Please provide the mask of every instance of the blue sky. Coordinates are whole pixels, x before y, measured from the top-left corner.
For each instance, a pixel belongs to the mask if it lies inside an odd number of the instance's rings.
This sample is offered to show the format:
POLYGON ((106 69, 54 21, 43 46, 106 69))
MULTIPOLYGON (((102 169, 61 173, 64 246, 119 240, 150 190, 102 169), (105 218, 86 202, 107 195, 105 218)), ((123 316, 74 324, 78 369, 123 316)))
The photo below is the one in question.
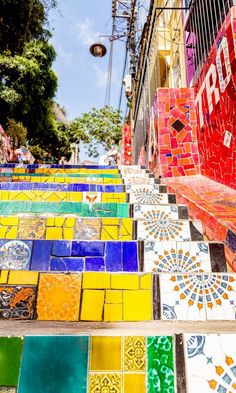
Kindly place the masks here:
MULTIPOLYGON (((99 40, 99 35, 111 35, 111 14, 112 0, 58 0, 58 8, 50 12, 50 28, 53 29, 53 36, 51 40, 57 52, 57 58, 53 67, 58 76, 58 90, 56 98, 57 102, 66 109, 68 119, 71 120, 83 113, 88 111, 93 107, 99 108, 104 106, 109 56, 109 42, 108 38, 100 38, 106 46, 108 50, 107 56, 100 58, 96 58, 91 55, 89 51, 90 45, 99 40)), ((114 41, 113 72, 110 104, 117 108, 119 103, 119 98, 121 85, 125 51, 124 43, 117 41, 114 41)), ((81 146, 81 159, 87 158, 86 153, 83 146, 81 146)), ((138 0, 138 3, 147 6, 151 0, 138 0)), ((141 15, 142 24, 146 14, 142 6, 140 10, 141 15)), ((125 110, 126 106, 126 99, 123 94, 123 102, 122 109, 125 110)))
MULTIPOLYGON (((104 105, 108 63, 108 55, 103 58, 95 58, 90 55, 89 50, 90 45, 98 40, 99 35, 107 35, 111 34, 111 0, 104 0, 100 1, 92 0, 86 0, 82 2, 77 0, 59 0, 59 5, 57 10, 52 10, 50 17, 50 25, 54 30, 52 40, 51 40, 57 52, 57 58, 54 64, 54 69, 58 75, 59 81, 57 99, 58 103, 66 108, 68 114, 68 118, 72 119, 77 116, 93 107, 101 107, 104 105)), ((114 62, 112 84, 112 89, 111 104, 116 107, 118 104, 121 80, 124 52, 123 44, 116 41, 114 45, 114 62)), ((109 49, 109 42, 106 38, 104 42, 109 49)))

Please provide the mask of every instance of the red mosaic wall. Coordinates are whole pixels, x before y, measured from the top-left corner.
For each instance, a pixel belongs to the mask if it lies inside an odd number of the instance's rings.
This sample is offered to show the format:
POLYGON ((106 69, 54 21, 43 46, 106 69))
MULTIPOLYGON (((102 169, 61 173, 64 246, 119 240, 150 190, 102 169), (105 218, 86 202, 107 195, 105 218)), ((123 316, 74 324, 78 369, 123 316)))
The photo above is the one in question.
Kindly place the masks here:
POLYGON ((123 128, 122 145, 123 150, 122 151, 122 161, 124 165, 132 165, 132 138, 131 129, 130 125, 126 124, 125 124, 123 128))
POLYGON ((194 97, 194 91, 190 88, 159 88, 156 93, 154 105, 154 125, 156 136, 156 145, 154 149, 150 145, 152 138, 149 137, 149 167, 157 176, 167 177, 186 176, 199 174, 200 169, 199 164, 199 159, 197 141, 197 127, 194 97))
POLYGON ((223 24, 212 47, 206 63, 205 63, 195 86, 195 91, 196 95, 195 102, 197 111, 198 125, 198 140, 202 174, 209 177, 214 180, 236 189, 236 151, 235 147, 236 127, 236 23, 236 7, 232 7, 223 24))

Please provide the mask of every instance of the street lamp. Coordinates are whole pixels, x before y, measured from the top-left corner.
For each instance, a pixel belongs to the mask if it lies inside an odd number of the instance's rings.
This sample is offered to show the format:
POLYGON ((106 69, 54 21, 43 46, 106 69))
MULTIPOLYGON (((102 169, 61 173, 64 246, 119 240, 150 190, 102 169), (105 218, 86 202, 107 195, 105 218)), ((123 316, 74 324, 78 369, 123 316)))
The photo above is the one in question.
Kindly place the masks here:
POLYGON ((90 53, 95 57, 102 57, 106 55, 107 51, 106 47, 101 43, 96 43, 90 46, 90 53))

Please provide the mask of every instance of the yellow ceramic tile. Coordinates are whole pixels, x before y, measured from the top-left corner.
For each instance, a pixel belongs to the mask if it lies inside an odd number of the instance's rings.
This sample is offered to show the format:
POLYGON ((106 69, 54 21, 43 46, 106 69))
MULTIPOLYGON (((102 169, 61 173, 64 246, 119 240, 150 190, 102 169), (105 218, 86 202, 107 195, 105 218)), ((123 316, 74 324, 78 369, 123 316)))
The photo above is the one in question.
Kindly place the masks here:
MULTIPOLYGON (((120 235, 121 236, 128 239, 128 236, 129 238, 131 234, 132 236, 133 226, 133 220, 130 218, 125 218, 123 219, 122 220, 122 225, 121 225, 119 233, 120 235)), ((131 238, 132 240, 132 237, 131 238)))
POLYGON ((15 285, 37 285, 38 281, 38 272, 30 271, 23 271, 17 270, 19 271, 10 271, 9 273, 8 284, 15 285))
POLYGON ((120 219, 118 218, 102 218, 102 225, 118 226, 120 222, 120 219))
POLYGON ((65 217, 55 217, 55 225, 56 227, 60 227, 61 228, 65 223, 65 219, 66 221, 65 217))
POLYGON ((19 236, 17 236, 18 232, 18 228, 16 227, 10 227, 7 231, 5 235, 5 238, 8 239, 15 239, 19 236))
POLYGON ((46 273, 40 275, 39 285, 38 289, 37 312, 39 320, 50 320, 54 321, 58 320, 69 321, 78 321, 79 319, 81 288, 81 274, 51 274, 46 273))
POLYGON ((121 371, 121 337, 108 337, 104 336, 104 337, 95 336, 91 338, 90 349, 90 370, 93 371, 121 371))
POLYGON ((118 240, 118 226, 103 225, 102 227, 101 236, 101 240, 118 240))
POLYGON ((3 215, 0 219, 0 223, 3 225, 10 226, 17 226, 19 222, 19 217, 15 216, 3 217, 3 215))
POLYGON ((75 222, 75 218, 73 217, 69 217, 68 219, 67 217, 65 224, 66 228, 74 228, 75 222))
POLYGON ((8 275, 9 271, 7 270, 1 270, 0 273, 0 284, 6 284, 8 280, 8 275))
POLYGON ((124 393, 146 393, 145 375, 144 373, 140 374, 126 374, 125 372, 124 377, 124 393))
POLYGON ((62 228, 54 227, 50 227, 46 229, 46 239, 49 240, 61 240, 63 238, 62 233, 62 228))
POLYGON ((0 237, 1 239, 5 239, 6 234, 8 229, 6 226, 2 226, 2 228, 0 225, 0 237))
POLYGON ((63 239, 66 240, 73 240, 74 238, 74 228, 63 228, 63 239))
POLYGON ((69 195, 69 200, 72 202, 82 202, 82 193, 80 192, 70 192, 69 195))
POLYGON ((82 287, 85 289, 107 289, 111 288, 111 282, 110 276, 112 276, 108 273, 98 273, 90 272, 86 272, 84 273, 83 274, 83 280, 82 287))
POLYGON ((123 317, 123 308, 122 304, 105 304, 104 307, 104 321, 109 322, 122 321, 123 317))
POLYGON ((110 373, 98 372, 94 373, 90 372, 89 375, 89 386, 88 393, 123 393, 123 391, 122 374, 117 372, 110 373))
POLYGON ((149 274, 145 274, 141 276, 140 277, 140 289, 152 289, 152 274, 148 273, 149 274))
POLYGON ((145 290, 123 290, 123 321, 147 321, 152 319, 152 295, 151 291, 145 290))
POLYGON ((124 371, 126 371, 132 373, 141 372, 145 372, 146 368, 146 341, 144 336, 125 336, 123 339, 123 350, 124 348, 123 357, 123 365, 124 371))
POLYGON ((104 290, 83 290, 81 313, 80 320, 85 321, 102 321, 104 304, 105 292, 104 290))
POLYGON ((123 299, 123 294, 121 290, 106 290, 106 303, 117 304, 122 303, 123 299))
POLYGON ((139 275, 137 274, 127 274, 121 273, 123 274, 111 274, 111 288, 114 289, 139 289, 139 275))
POLYGON ((48 217, 46 221, 46 226, 49 227, 54 227, 55 225, 55 218, 53 217, 48 217))
POLYGON ((9 198, 9 192, 7 191, 1 191, 1 200, 8 200, 9 198))

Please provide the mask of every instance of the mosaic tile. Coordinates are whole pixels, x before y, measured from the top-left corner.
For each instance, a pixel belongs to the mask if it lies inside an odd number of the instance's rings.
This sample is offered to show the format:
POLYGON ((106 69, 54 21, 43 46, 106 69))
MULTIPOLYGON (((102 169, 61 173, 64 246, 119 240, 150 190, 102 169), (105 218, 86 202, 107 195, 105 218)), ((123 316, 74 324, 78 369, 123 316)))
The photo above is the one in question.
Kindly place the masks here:
POLYGON ((0 391, 9 393, 14 390, 12 387, 8 390, 7 386, 14 387, 12 386, 17 386, 20 369, 23 342, 22 338, 16 337, 0 337, 0 385, 7 388, 1 388, 0 386, 0 391))
POLYGON ((155 393, 170 392, 174 393, 175 391, 174 361, 173 357, 173 338, 169 336, 155 336, 153 337, 147 337, 147 341, 148 371, 148 393, 155 393))
POLYGON ((145 371, 146 369, 146 346, 145 337, 141 336, 140 337, 136 336, 128 336, 124 337, 124 370, 127 371, 136 372, 145 371))
POLYGON ((82 258, 66 258, 52 257, 50 260, 49 269, 47 269, 51 271, 66 272, 74 272, 76 271, 81 272, 85 270, 84 263, 84 259, 82 258))
POLYGON ((86 336, 39 336, 33 337, 27 336, 24 340, 24 348, 21 371, 19 383, 18 393, 40 393, 44 392, 53 393, 64 393, 67 391, 78 391, 82 393, 87 393, 87 375, 89 338, 86 336))
POLYGON ((101 235, 101 221, 98 219, 77 219, 75 225, 75 237, 76 239, 87 240, 91 239, 94 240, 99 240, 101 235))
POLYGON ((41 271, 48 271, 51 252, 52 242, 50 241, 35 240, 33 243, 33 249, 31 261, 31 268, 32 270, 41 271))
POLYGON ((201 391, 202 393, 215 392, 232 392, 236 390, 236 355, 235 346, 231 344, 235 342, 236 336, 235 334, 223 334, 219 335, 213 334, 206 335, 186 334, 184 335, 186 350, 186 361, 187 387, 189 393, 193 393, 201 391))
POLYGON ((20 217, 19 223, 18 236, 21 239, 41 239, 45 238, 46 228, 46 223, 44 219, 27 217, 27 218, 20 217))
POLYGON ((34 318, 35 305, 36 297, 36 289, 32 287, 10 286, 0 286, 0 319, 10 319, 29 320, 34 318))
POLYGON ((79 319, 81 284, 81 275, 77 274, 72 274, 68 275, 62 274, 41 274, 39 282, 37 304, 37 312, 39 320, 54 320, 75 321, 79 319))
POLYGON ((125 178, 124 181, 126 185, 132 185, 155 184, 158 180, 159 179, 150 178, 147 176, 142 176, 144 175, 139 176, 137 175, 133 175, 135 176, 130 176, 125 178))
POLYGON ((145 184, 145 186, 143 185, 127 184, 126 187, 126 192, 130 194, 134 194, 139 193, 141 189, 145 189, 150 195, 150 193, 154 194, 167 193, 167 189, 166 185, 158 184, 145 184))
POLYGON ((124 374, 124 393, 130 393, 128 392, 137 393, 146 393, 146 385, 145 374, 124 374))
POLYGON ((160 278, 161 311, 162 315, 161 318, 164 320, 170 319, 175 320, 206 320, 206 315, 204 297, 204 284, 202 275, 186 275, 180 274, 172 275, 163 273, 160 278))
MULTIPOLYGON (((139 187, 141 188, 137 189, 129 194, 129 203, 147 204, 166 204, 171 203, 169 197, 169 194, 155 192, 154 190, 150 190, 146 187, 139 187)), ((173 202, 172 203, 176 203, 175 197, 173 202)))
POLYGON ((16 270, 21 269, 27 270, 30 266, 31 253, 32 249, 32 242, 28 241, 22 242, 24 241, 16 240, 6 241, 2 240, 0 243, 0 269, 12 269, 16 270))
POLYGON ((209 275, 205 274, 204 277, 204 284, 206 304, 206 318, 209 320, 236 320, 236 275, 218 274, 213 274, 209 275))
POLYGON ((212 272, 211 259, 208 243, 204 242, 199 243, 195 242, 177 242, 173 241, 171 242, 145 242, 144 251, 144 271, 173 273, 175 272, 179 273, 204 272, 212 272))
POLYGON ((198 150, 196 130, 197 126, 194 103, 194 91, 190 88, 169 88, 167 92, 166 89, 159 88, 156 93, 155 100, 153 107, 158 136, 156 145, 150 144, 150 152, 154 152, 149 155, 150 168, 156 175, 160 175, 165 178, 170 177, 195 175, 200 172, 200 166, 198 150), (181 97, 184 93, 184 98, 181 97))
POLYGON ((160 220, 173 220, 186 219, 188 218, 187 207, 183 206, 184 210, 181 210, 182 206, 172 205, 174 206, 166 205, 156 205, 150 206, 146 205, 134 204, 134 210, 133 215, 135 219, 143 219, 147 221, 160 220))
POLYGON ((201 226, 195 221, 179 220, 177 221, 168 219, 163 220, 153 219, 153 216, 144 220, 139 220, 137 223, 137 236, 138 240, 163 241, 168 241, 172 240, 179 241, 190 241, 203 240, 203 233, 201 226), (192 227, 196 228, 193 232, 192 227))
POLYGON ((108 393, 122 393, 123 389, 122 388, 122 375, 118 373, 90 373, 89 380, 89 393, 103 393, 104 391, 108 393))
POLYGON ((90 371, 121 371, 122 367, 121 361, 122 353, 122 346, 121 337, 97 336, 93 336, 91 339, 90 362, 90 371), (112 352, 113 356, 110 356, 112 352))

